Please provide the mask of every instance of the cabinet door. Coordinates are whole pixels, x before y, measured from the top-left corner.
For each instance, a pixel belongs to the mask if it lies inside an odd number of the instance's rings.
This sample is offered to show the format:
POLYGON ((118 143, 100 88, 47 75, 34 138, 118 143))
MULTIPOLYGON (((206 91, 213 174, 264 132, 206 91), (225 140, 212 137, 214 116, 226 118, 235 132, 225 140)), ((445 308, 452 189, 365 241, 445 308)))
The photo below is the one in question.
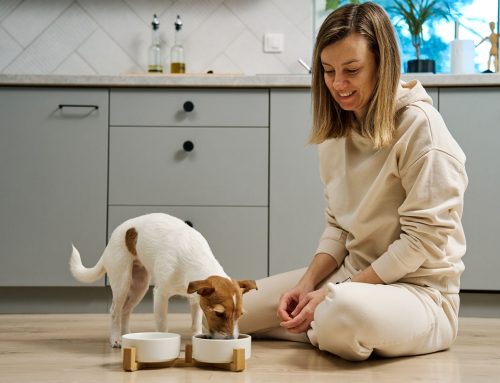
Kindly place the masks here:
POLYGON ((119 224, 128 219, 144 214, 159 212, 167 213, 189 222, 206 238, 216 258, 230 277, 236 279, 259 279, 267 276, 267 250, 268 214, 267 207, 234 207, 176 206, 109 206, 109 236, 119 224))
POLYGON ((463 222, 467 243, 467 251, 463 260, 466 267, 462 279, 462 289, 494 290, 500 290, 500 279, 498 275, 500 268, 500 249, 498 242, 500 231, 500 172, 498 154, 498 149, 500 145, 500 116, 499 112, 500 98, 500 88, 446 88, 440 89, 439 104, 441 113, 449 129, 467 155, 466 168, 469 179, 469 183, 465 196, 463 222))
POLYGON ((433 103, 433 106, 437 109, 439 109, 439 99, 438 94, 439 96, 439 92, 438 88, 434 88, 430 87, 432 88, 425 88, 427 92, 432 99, 433 103))
POLYGON ((268 206, 268 128, 170 128, 148 127, 111 127, 110 138, 110 187, 109 201, 111 205, 211 205, 268 206), (182 149, 188 141, 192 143, 189 152, 182 149))
POLYGON ((272 89, 271 94, 270 159, 270 271, 271 275, 281 272, 307 266, 313 255, 325 225, 324 212, 325 205, 319 173, 319 165, 317 149, 315 145, 306 145, 311 127, 311 98, 309 89, 294 89, 276 90, 272 89))
POLYGON ((0 230, 2 239, 0 243, 0 286, 64 286, 78 284, 71 275, 68 267, 72 242, 80 250, 85 265, 94 266, 106 244, 108 112, 108 91, 87 89, 75 90, 66 89, 2 88, 0 92, 0 230), (73 105, 60 108, 60 104, 73 105))

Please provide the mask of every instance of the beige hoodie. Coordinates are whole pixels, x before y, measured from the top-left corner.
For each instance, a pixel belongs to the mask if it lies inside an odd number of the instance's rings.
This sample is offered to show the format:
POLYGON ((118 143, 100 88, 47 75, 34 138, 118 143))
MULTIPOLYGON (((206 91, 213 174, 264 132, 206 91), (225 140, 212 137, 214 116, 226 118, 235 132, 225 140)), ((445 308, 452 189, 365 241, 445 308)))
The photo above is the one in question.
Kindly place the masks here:
POLYGON ((319 145, 321 179, 325 186, 327 226, 320 240, 317 252, 328 253, 353 273, 363 270, 371 265, 380 278, 386 283, 403 282, 432 287, 444 293, 459 293, 460 276, 464 269, 461 258, 465 252, 465 239, 461 221, 464 194, 467 184, 467 177, 464 166, 465 155, 448 130, 439 113, 433 108, 431 99, 417 80, 400 85, 397 96, 397 108, 401 113, 394 143, 377 151, 369 140, 354 132, 346 138, 328 140, 319 145))

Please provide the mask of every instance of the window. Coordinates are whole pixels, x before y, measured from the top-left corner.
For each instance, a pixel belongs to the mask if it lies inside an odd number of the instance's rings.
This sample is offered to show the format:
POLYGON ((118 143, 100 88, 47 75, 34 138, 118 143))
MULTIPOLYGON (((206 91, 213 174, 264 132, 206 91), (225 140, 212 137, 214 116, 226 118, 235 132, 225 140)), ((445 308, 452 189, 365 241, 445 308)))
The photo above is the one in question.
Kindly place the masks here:
MULTIPOLYGON (((482 72, 487 69, 491 44, 488 38, 491 33, 489 22, 495 22, 495 34, 499 31, 499 0, 464 0, 460 1, 450 1, 450 7, 459 17, 459 38, 473 40, 476 46, 483 38, 487 39, 475 48, 475 72, 482 72)), ((424 41, 421 47, 421 58, 428 58, 436 60, 436 73, 450 73, 450 43, 455 37, 455 20, 446 21, 442 20, 436 20, 432 23, 424 24, 424 41)), ((406 26, 403 22, 396 23, 397 18, 389 14, 394 22, 401 46, 401 54, 404 68, 407 61, 415 58, 415 50, 411 43, 410 35, 406 26)), ((331 11, 326 9, 327 0, 313 0, 313 10, 314 18, 313 23, 315 36, 322 22, 331 11)), ((375 2, 386 8, 392 4, 392 0, 380 0, 375 2)), ((345 0, 335 2, 342 4, 350 2, 345 0)))

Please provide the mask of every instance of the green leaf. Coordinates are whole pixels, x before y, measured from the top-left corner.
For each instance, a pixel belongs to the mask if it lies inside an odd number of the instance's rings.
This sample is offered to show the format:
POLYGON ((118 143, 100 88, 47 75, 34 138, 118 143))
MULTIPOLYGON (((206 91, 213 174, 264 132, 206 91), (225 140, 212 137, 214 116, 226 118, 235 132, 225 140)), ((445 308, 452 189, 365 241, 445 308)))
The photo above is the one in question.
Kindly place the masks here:
POLYGON ((341 0, 326 0, 325 10, 333 10, 339 7, 341 0))

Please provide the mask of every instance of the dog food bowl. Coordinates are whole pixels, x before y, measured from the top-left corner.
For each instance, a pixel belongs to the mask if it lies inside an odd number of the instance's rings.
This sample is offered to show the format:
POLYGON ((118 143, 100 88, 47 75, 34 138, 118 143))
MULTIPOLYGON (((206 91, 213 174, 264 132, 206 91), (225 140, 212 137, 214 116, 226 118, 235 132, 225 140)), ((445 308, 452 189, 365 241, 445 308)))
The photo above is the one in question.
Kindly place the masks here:
POLYGON ((207 335, 201 334, 192 337, 192 357, 197 361, 207 363, 230 363, 233 359, 233 349, 245 349, 245 359, 249 359, 251 356, 251 336, 246 334, 240 334, 239 339, 216 339, 208 338, 207 335))
POLYGON ((140 333, 133 333, 122 335, 122 350, 125 348, 136 348, 136 361, 145 363, 164 362, 174 360, 179 357, 180 349, 180 342, 181 338, 179 334, 160 332, 144 332, 140 333))

